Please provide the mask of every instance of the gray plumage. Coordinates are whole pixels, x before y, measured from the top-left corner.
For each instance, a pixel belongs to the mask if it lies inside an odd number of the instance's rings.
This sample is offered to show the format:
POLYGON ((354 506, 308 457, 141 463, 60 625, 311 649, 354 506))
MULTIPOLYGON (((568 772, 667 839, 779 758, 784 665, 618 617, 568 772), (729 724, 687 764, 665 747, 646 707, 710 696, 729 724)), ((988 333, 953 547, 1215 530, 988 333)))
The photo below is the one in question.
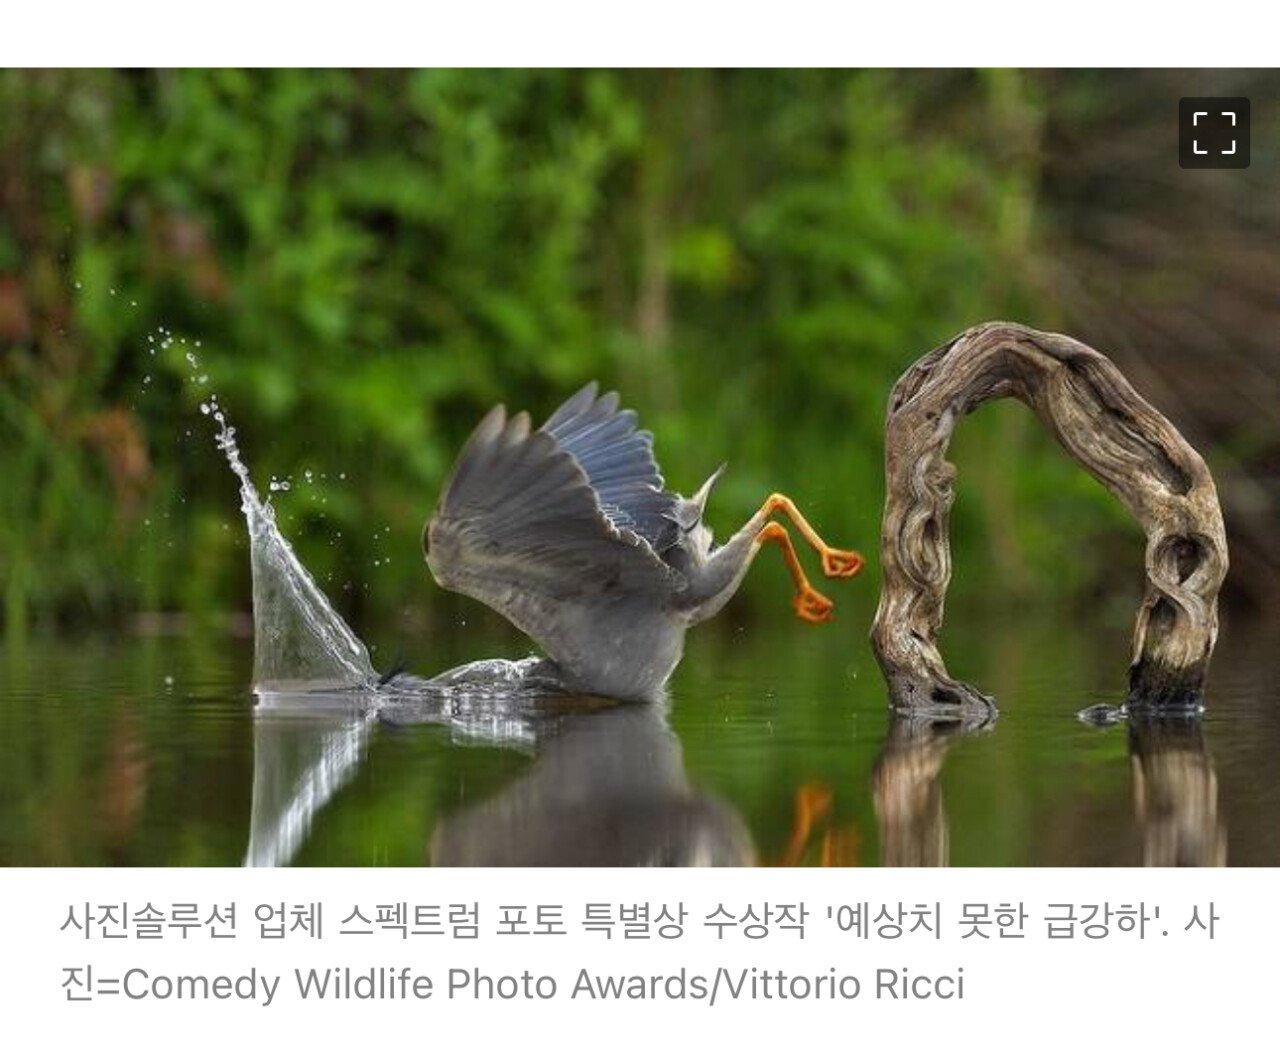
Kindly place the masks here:
POLYGON ((649 698, 659 692, 681 657, 686 628, 717 613, 737 588, 756 549, 766 515, 760 513, 717 549, 701 516, 719 469, 691 499, 667 491, 653 453, 652 434, 638 429, 635 412, 619 409, 617 393, 600 396, 593 382, 572 396, 536 430, 525 412, 509 418, 501 405, 486 415, 463 448, 423 535, 428 564, 439 585, 485 602, 530 636, 557 666, 565 689, 628 699, 649 698))

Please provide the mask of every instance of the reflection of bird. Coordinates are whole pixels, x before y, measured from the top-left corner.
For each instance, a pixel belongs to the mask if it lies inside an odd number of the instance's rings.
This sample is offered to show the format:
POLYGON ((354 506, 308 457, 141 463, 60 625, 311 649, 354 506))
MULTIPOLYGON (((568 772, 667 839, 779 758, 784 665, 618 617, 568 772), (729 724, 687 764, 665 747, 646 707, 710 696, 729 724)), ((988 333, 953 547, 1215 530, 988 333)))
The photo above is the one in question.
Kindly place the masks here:
POLYGON ((659 690, 681 658, 685 629, 716 614, 734 593, 761 544, 774 541, 781 547, 797 589, 793 605, 798 617, 816 623, 831 619, 832 603, 809 585, 786 529, 769 517, 781 510, 820 555, 826 576, 855 576, 864 562, 858 553, 829 548, 785 496, 773 494, 740 531, 717 547, 702 515, 721 466, 690 499, 667 491, 653 455, 651 433, 636 430, 636 413, 619 409, 616 392, 598 398, 594 382, 566 401, 540 428, 533 430, 526 412, 509 419, 501 405, 486 415, 464 447, 423 536, 428 563, 439 584, 487 603, 536 641, 556 664, 566 689, 624 698, 646 698, 659 690))
MULTIPOLYGON (((653 702, 583 711, 581 700, 574 708, 550 710, 531 721, 536 757, 527 771, 491 798, 464 807, 440 820, 430 842, 431 863, 440 866, 748 866, 755 860, 751 838, 743 820, 730 805, 692 785, 685 771, 680 741, 667 724, 665 705, 653 702)), ((398 716, 402 721, 414 714, 407 709, 398 716)))

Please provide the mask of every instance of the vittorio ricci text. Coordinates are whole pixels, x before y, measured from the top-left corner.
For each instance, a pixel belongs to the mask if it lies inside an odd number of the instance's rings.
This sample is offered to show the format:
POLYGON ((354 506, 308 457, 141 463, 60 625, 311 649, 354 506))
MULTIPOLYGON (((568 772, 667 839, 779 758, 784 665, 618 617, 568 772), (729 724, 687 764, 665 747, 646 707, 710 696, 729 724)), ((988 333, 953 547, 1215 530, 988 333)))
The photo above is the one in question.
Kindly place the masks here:
POLYGON ((683 967, 657 974, 600 973, 584 967, 572 974, 541 974, 528 970, 517 973, 491 974, 477 967, 453 968, 435 976, 407 967, 336 968, 297 968, 284 975, 250 969, 241 975, 158 975, 136 966, 124 974, 120 993, 127 999, 161 1001, 239 1000, 269 1006, 281 999, 312 1002, 427 1000, 434 998, 460 1002, 555 1001, 694 1001, 714 1006, 717 1002, 786 1000, 791 1001, 948 1001, 965 999, 965 979, 963 966, 940 973, 917 972, 903 966, 850 973, 833 967, 810 973, 751 967, 717 967, 699 971, 683 967))

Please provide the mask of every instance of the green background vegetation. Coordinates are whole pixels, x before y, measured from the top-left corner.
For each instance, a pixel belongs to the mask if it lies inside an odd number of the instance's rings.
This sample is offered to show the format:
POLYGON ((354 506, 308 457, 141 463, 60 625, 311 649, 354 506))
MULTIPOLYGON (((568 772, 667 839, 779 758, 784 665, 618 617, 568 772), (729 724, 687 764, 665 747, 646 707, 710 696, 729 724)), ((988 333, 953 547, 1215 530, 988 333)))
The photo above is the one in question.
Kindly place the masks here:
MULTIPOLYGON (((881 427, 888 387, 916 357, 975 321, 1004 317, 1071 332, 1111 353, 1211 458, 1229 511, 1237 597, 1261 606, 1274 599, 1278 456, 1276 340, 1280 327, 1274 75, 980 72, 28 72, 0 72, 0 579, 5 627, 112 624, 127 615, 183 612, 203 621, 248 608, 248 565, 232 480, 197 405, 213 391, 232 417, 260 487, 273 475, 294 485, 277 499, 286 530, 342 609, 357 619, 429 623, 439 615, 417 537, 455 452, 481 413, 500 400, 542 416, 589 378, 618 389, 653 431, 669 485, 689 491, 724 458, 731 463, 710 515, 725 534, 774 489, 791 493, 832 541, 875 553, 882 483, 881 427), (1254 96, 1254 167, 1243 173, 1184 173, 1176 167, 1176 98, 1186 93, 1254 96)), ((984 409, 956 438, 961 487, 953 529, 959 589, 996 589, 1002 597, 1133 601, 1142 543, 1114 501, 1059 454, 1021 407, 984 409)), ((750 577, 742 611, 784 587, 780 568, 750 577)))

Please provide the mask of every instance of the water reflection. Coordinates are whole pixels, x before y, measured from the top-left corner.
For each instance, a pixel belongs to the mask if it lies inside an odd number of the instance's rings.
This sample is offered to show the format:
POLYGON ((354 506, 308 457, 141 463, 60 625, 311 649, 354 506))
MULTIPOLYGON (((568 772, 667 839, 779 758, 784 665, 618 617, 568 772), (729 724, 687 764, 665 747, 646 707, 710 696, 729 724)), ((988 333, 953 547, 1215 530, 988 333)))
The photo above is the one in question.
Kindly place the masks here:
MULTIPOLYGON (((1202 721, 1198 715, 1154 713, 1128 715, 1128 744, 1131 763, 1133 807, 1141 842, 1141 861, 1144 866, 1226 866, 1228 834, 1219 810, 1218 776, 1206 747, 1202 721)), ((946 866, 950 860, 950 828, 943 800, 941 778, 947 755, 958 742, 970 734, 992 730, 995 722, 970 722, 957 718, 894 713, 880 754, 872 769, 872 799, 879 829, 882 866, 946 866)))
POLYGON ((1142 836, 1142 861, 1144 866, 1225 866, 1227 859, 1227 833, 1220 811, 1216 770, 1206 747, 1202 722, 1199 716, 1157 714, 1132 715, 1129 720, 1129 744, 1132 766, 1134 810, 1142 836))
MULTIPOLYGON (((669 725, 666 704, 607 706, 589 699, 476 695, 407 695, 386 699, 367 694, 273 694, 260 697, 254 716, 254 775, 247 866, 285 865, 304 845, 316 816, 355 775, 379 726, 441 725, 455 744, 496 746, 531 754, 530 765, 496 794, 437 821, 426 843, 432 865, 750 865, 758 860, 748 828, 734 808, 690 783, 679 740, 669 725)), ((1198 716, 1152 714, 1127 717, 1133 803, 1144 866, 1226 865, 1227 837, 1219 806, 1217 777, 1198 716)), ((946 758, 957 742, 995 726, 991 722, 894 712, 870 778, 882 866, 944 866, 950 863, 950 830, 941 783, 946 758)), ((775 865, 857 866, 861 844, 854 828, 833 825, 833 789, 815 780, 795 790, 791 834, 775 865)))
POLYGON ((893 711, 883 748, 872 769, 873 805, 879 829, 882 866, 944 866, 949 864, 950 834, 940 781, 943 764, 954 743, 968 735, 993 728, 995 720, 989 716, 959 716, 893 711))
POLYGON ((308 836, 314 817, 354 775, 363 757, 373 720, 368 694, 260 694, 254 711, 254 770, 249 842, 243 865, 253 867, 285 865, 291 860, 308 836))
POLYGON ((452 814, 439 823, 430 841, 430 859, 436 865, 534 866, 557 865, 601 866, 750 865, 754 858, 752 842, 742 818, 722 800, 691 787, 685 772, 681 745, 667 723, 664 704, 643 704, 607 708, 586 713, 567 711, 543 716, 536 726, 536 758, 528 770, 491 799, 452 814))
MULTIPOLYGON (((605 747, 612 727, 660 763, 654 773, 594 774, 574 761, 575 726, 594 726, 587 712, 558 726, 527 707, 499 709, 463 699, 439 705, 439 724, 398 733, 368 718, 364 703, 309 694, 296 698, 263 695, 253 710, 244 691, 253 661, 249 642, 221 639, 30 640, 19 652, 0 651, 0 865, 222 866, 241 863, 420 864, 453 846, 456 825, 497 826, 485 807, 512 795, 547 808, 538 777, 556 771, 608 792, 601 815, 635 784, 634 799, 689 805, 711 791, 727 805, 730 859, 800 865, 935 862, 970 865, 1108 866, 1184 862, 1269 866, 1280 864, 1280 710, 1276 706, 1280 636, 1272 626, 1233 625, 1224 639, 1211 700, 1202 720, 1133 718, 1112 708, 1091 711, 1116 725, 1097 731, 1075 721, 1075 708, 1123 692, 1108 682, 1120 644, 1067 634, 1055 624, 952 622, 970 675, 1008 705, 989 735, 958 738, 949 724, 889 721, 879 680, 850 676, 871 671, 869 652, 854 664, 844 639, 747 629, 741 636, 698 638, 674 683, 670 708, 638 724, 629 713, 601 719, 605 747)), ((441 650, 444 657, 511 652, 510 641, 464 639, 441 650)))
POLYGON ((369 694, 263 695, 255 712, 254 781, 247 866, 286 865, 303 845, 316 815, 356 773, 372 732, 380 724, 398 728, 423 723, 444 726, 455 743, 504 747, 532 753, 534 760, 522 774, 490 799, 441 819, 428 843, 432 865, 749 865, 755 860, 752 841, 741 817, 724 802, 689 785, 679 741, 667 722, 665 703, 603 707, 595 700, 464 694, 404 695, 375 701, 369 694))
POLYGON ((765 865, 784 866, 813 865, 823 867, 840 867, 860 865, 861 839, 856 826, 850 823, 839 824, 834 821, 835 792, 826 782, 810 779, 795 792, 791 832, 785 849, 780 858, 765 865))
POLYGON ((112 863, 127 861, 127 850, 136 833, 145 808, 149 786, 150 763, 146 750, 144 725, 136 710, 125 701, 113 717, 106 742, 106 757, 98 803, 101 820, 103 844, 112 863))

